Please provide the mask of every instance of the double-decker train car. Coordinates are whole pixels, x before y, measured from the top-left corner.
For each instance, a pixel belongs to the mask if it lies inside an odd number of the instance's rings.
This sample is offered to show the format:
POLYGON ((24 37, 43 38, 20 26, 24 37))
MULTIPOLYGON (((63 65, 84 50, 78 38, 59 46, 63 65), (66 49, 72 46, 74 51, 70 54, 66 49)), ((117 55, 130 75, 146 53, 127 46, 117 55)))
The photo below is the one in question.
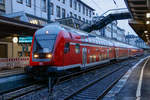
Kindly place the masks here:
POLYGON ((112 60, 116 60, 128 58, 128 57, 142 54, 143 50, 136 47, 131 46, 127 44, 102 38, 97 36, 90 33, 88 33, 62 25, 58 24, 50 24, 36 31, 33 37, 30 56, 30 66, 26 67, 28 72, 32 72, 37 71, 46 73, 49 72, 56 72, 77 68, 83 69, 111 61, 112 60))

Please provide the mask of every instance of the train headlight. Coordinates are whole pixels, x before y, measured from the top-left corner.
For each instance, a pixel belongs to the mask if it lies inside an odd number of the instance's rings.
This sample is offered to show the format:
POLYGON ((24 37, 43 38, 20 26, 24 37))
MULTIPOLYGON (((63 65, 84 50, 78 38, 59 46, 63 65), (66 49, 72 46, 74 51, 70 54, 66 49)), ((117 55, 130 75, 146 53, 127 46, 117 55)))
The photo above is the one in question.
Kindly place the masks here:
POLYGON ((52 54, 47 54, 46 56, 47 58, 51 58, 52 56, 52 54))
POLYGON ((34 54, 34 58, 38 58, 40 56, 38 54, 34 54))

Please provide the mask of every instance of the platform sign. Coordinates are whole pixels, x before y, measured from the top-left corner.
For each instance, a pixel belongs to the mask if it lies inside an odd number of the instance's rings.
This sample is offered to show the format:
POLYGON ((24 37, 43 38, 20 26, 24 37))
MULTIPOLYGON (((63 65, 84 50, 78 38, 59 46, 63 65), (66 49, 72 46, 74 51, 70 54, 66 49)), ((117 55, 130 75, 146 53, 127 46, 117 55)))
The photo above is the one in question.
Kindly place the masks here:
POLYGON ((24 37, 19 37, 19 43, 26 44, 28 44, 32 42, 32 37, 31 36, 28 36, 24 37))

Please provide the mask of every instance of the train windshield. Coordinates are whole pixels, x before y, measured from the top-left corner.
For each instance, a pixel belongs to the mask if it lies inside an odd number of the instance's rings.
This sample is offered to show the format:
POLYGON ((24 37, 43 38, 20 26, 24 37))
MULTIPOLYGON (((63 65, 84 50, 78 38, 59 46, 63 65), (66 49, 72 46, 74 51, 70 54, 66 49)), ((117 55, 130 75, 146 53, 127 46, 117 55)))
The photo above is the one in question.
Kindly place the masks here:
POLYGON ((55 34, 40 34, 35 36, 34 44, 33 48, 34 46, 33 51, 35 53, 48 53, 52 52, 56 38, 57 35, 55 34))

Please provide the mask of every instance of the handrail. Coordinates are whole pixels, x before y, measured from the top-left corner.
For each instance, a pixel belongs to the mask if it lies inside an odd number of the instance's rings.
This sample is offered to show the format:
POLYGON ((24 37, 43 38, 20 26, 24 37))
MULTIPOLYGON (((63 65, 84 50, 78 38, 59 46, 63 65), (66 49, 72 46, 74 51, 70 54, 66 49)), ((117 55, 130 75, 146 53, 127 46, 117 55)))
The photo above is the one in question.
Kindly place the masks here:
POLYGON ((117 9, 111 9, 107 11, 100 15, 103 16, 107 14, 107 13, 111 14, 109 12, 115 11, 116 14, 116 11, 123 10, 127 10, 128 12, 128 9, 126 8, 119 8, 117 9))
POLYGON ((92 21, 93 19, 93 22, 96 22, 109 15, 110 14, 115 14, 124 12, 128 13, 129 12, 127 8, 120 8, 116 9, 111 9, 105 12, 99 16, 98 16, 93 17, 92 21))
POLYGON ((87 32, 91 32, 91 31, 100 29, 104 27, 113 21, 116 20, 128 19, 132 17, 131 16, 128 10, 126 9, 128 8, 121 8, 117 9, 111 9, 107 11, 100 16, 97 16, 93 18, 93 22, 92 25, 82 26, 81 25, 80 29, 87 32))

